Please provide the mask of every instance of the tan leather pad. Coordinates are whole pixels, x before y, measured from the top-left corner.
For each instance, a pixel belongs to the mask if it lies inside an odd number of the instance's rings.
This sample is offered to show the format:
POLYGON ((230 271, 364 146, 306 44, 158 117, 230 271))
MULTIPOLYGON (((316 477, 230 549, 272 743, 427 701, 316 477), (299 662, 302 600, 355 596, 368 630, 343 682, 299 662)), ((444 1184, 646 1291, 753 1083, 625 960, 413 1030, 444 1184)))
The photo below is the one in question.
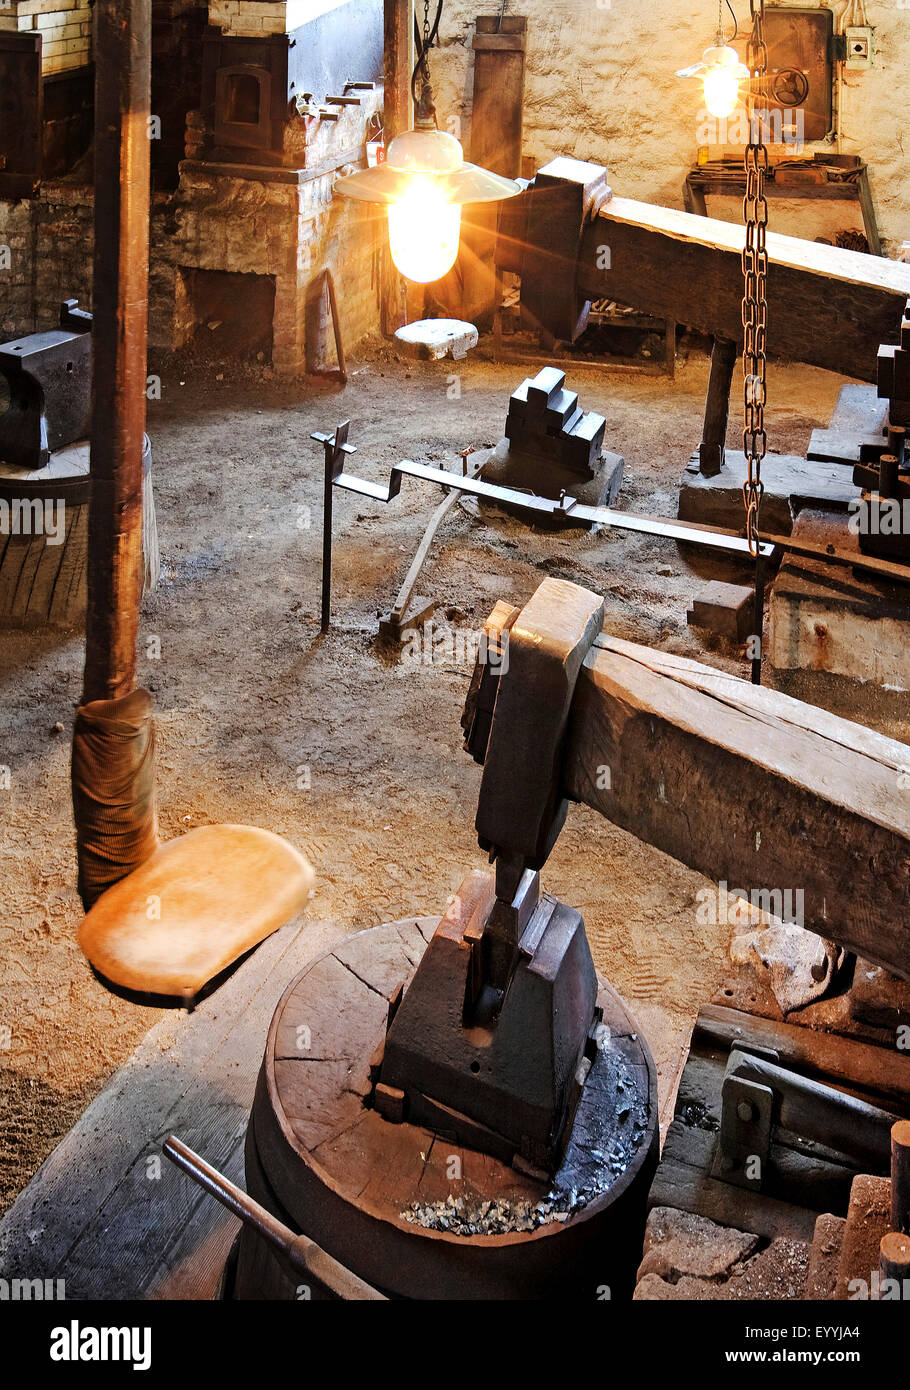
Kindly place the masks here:
POLYGON ((217 825, 197 828, 160 846, 142 865, 105 892, 86 915, 78 931, 79 944, 93 967, 113 984, 135 991, 168 995, 194 995, 216 975, 302 910, 316 879, 312 868, 303 856, 280 836, 258 828, 236 825, 217 825))

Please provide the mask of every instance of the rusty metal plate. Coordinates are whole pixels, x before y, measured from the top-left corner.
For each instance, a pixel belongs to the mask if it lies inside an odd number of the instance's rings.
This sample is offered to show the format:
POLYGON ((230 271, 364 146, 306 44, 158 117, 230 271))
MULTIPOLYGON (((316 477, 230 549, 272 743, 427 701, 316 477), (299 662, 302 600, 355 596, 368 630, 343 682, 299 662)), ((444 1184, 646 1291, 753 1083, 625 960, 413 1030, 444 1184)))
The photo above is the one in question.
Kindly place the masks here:
POLYGON ((833 13, 827 9, 811 9, 769 6, 765 11, 764 27, 768 52, 770 108, 782 112, 785 126, 795 110, 802 110, 804 123, 803 138, 806 142, 823 140, 831 127, 833 82, 832 50, 833 44, 833 13))

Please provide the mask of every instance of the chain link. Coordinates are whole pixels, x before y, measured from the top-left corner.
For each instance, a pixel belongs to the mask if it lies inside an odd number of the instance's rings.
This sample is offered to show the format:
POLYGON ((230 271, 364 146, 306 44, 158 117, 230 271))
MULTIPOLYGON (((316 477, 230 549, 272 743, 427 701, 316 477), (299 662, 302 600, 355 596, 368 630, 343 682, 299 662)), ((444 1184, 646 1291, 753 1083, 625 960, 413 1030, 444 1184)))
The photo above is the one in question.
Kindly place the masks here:
POLYGON ((429 82, 429 54, 431 30, 430 21, 430 0, 424 0, 424 7, 422 38, 423 40, 422 47, 423 51, 422 74, 425 81, 429 82))
POLYGON ((764 488, 761 478, 761 465, 767 451, 764 411, 766 400, 767 295, 768 254, 766 244, 768 213, 765 185, 769 165, 768 150, 764 142, 767 123, 766 78, 768 57, 763 25, 766 0, 749 0, 753 27, 748 46, 747 64, 751 77, 747 102, 749 137, 744 159, 746 186, 743 208, 746 232, 742 261, 744 284, 742 319, 744 331, 743 373, 744 377, 744 416, 743 445, 747 469, 743 492, 746 515, 746 534, 752 556, 758 555, 760 507, 764 488))

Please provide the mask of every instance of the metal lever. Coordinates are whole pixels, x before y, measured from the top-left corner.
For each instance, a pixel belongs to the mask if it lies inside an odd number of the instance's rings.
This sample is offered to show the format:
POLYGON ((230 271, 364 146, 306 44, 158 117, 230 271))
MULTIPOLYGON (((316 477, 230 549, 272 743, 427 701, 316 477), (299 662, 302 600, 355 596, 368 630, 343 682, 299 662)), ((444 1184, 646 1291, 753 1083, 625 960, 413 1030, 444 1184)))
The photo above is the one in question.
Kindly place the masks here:
POLYGON ((338 1297, 348 1301, 387 1301, 386 1296, 358 1277, 311 1240, 303 1235, 297 1235, 260 1204, 226 1178, 174 1135, 170 1135, 163 1143, 163 1152, 179 1168, 267 1241, 287 1270, 296 1278, 301 1275, 316 1279, 338 1297))
POLYGON ((777 1055, 765 1049, 752 1051, 736 1046, 731 1050, 722 1090, 722 1117, 714 1174, 733 1184, 760 1190, 768 1165, 772 1123, 844 1155, 874 1171, 889 1171, 892 1127, 899 1117, 854 1096, 778 1065, 777 1055), (748 1160, 757 1158, 761 1161, 750 1176, 748 1160))

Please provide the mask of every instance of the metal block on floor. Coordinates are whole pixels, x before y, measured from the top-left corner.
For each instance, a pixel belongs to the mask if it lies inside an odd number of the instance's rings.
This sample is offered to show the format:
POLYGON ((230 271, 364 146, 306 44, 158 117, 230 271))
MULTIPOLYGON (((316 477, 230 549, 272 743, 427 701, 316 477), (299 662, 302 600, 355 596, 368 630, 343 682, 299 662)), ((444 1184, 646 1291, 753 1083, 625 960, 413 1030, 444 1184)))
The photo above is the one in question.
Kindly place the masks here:
MULTIPOLYGON (((809 461, 797 456, 769 454, 762 463, 762 478, 765 488, 762 504, 761 525, 765 532, 790 535, 794 516, 807 506, 846 513, 851 502, 860 497, 860 489, 853 483, 851 473, 838 464, 809 461)), ((681 480, 678 510, 679 520, 743 531, 744 527, 743 486, 746 479, 746 462, 742 451, 726 450, 723 470, 712 477, 700 474, 697 454, 692 457, 681 480)))
POLYGON ((751 587, 712 580, 693 600, 692 606, 687 612, 687 621, 690 626, 702 627, 733 642, 744 642, 753 628, 754 591, 751 587))
POLYGON ((439 360, 448 356, 454 360, 462 360, 478 341, 478 331, 474 325, 460 320, 442 318, 419 320, 398 329, 395 334, 395 338, 402 350, 410 356, 426 360, 439 360))

